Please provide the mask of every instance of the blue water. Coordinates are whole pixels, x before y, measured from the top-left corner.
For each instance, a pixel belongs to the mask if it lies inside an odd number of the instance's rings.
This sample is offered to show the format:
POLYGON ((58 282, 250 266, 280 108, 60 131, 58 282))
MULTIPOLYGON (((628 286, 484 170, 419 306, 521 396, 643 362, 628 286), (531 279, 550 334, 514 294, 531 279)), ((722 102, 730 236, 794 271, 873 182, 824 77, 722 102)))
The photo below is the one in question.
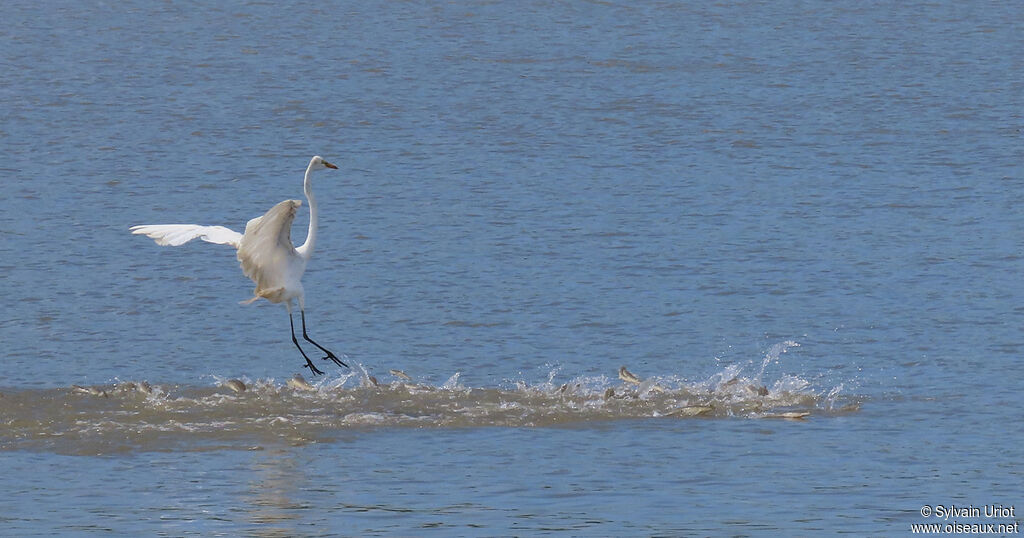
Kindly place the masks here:
MULTIPOLYGON (((696 535, 909 533, 922 505, 1024 505, 1021 380, 1024 375, 1024 211, 1024 6, 1014 2, 801 3, 422 2, 210 5, 142 0, 116 4, 4 2, 0 7, 0 283, 1 401, 86 402, 70 388, 138 380, 195 391, 234 376, 281 386, 304 362, 290 342, 285 311, 275 304, 237 305, 252 294, 229 247, 197 243, 169 249, 127 232, 130 225, 168 223, 243 225, 281 200, 302 197, 302 172, 314 153, 340 166, 313 177, 321 214, 317 251, 304 279, 310 335, 382 381, 393 367, 437 388, 455 376, 464 390, 581 383, 622 391, 617 369, 698 386, 735 372, 773 388, 799 379, 816 401, 805 421, 759 420, 759 414, 671 420, 630 417, 531 424, 316 426, 257 438, 127 438, 82 450, 60 435, 29 444, 19 437, 26 410, 0 404, 0 534, 259 535, 480 534, 696 535), (854 402, 855 412, 831 413, 832 402, 854 402)), ((305 206, 294 225, 293 240, 304 241, 305 206)), ((330 367, 327 384, 349 373, 330 367)))

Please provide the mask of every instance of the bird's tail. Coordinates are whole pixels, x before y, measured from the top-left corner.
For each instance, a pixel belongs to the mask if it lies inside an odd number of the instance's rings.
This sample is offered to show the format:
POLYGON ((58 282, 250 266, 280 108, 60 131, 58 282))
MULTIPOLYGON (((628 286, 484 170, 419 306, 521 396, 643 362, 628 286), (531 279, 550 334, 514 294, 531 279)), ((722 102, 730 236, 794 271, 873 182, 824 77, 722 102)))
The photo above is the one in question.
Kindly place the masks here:
POLYGON ((284 287, 278 287, 278 288, 259 290, 260 289, 255 290, 255 294, 252 298, 240 302, 241 305, 248 305, 260 299, 265 298, 272 302, 281 302, 283 293, 284 293, 285 289, 284 287))

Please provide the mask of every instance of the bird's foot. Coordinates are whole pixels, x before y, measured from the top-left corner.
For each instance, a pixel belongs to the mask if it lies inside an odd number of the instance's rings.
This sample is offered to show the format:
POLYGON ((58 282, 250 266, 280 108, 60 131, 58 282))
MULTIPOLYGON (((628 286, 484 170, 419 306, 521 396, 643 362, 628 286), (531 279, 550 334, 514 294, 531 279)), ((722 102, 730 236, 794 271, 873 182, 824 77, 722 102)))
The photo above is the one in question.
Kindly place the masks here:
POLYGON ((312 374, 315 375, 322 375, 325 373, 314 366, 316 365, 314 365, 307 357, 306 361, 306 365, 303 367, 309 368, 312 374))
POLYGON ((320 359, 323 360, 328 360, 328 359, 332 360, 335 364, 339 366, 343 366, 347 368, 350 367, 331 352, 325 349, 326 355, 320 359))

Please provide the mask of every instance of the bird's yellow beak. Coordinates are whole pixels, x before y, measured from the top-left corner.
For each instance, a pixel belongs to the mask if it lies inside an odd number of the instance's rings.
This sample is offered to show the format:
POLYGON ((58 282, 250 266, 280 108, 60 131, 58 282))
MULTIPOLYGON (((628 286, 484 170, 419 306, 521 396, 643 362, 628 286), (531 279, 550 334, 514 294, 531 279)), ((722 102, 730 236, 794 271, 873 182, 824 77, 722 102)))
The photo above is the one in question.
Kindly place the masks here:
POLYGON ((326 161, 323 161, 323 165, 328 168, 333 169, 338 169, 338 167, 337 166, 326 161))

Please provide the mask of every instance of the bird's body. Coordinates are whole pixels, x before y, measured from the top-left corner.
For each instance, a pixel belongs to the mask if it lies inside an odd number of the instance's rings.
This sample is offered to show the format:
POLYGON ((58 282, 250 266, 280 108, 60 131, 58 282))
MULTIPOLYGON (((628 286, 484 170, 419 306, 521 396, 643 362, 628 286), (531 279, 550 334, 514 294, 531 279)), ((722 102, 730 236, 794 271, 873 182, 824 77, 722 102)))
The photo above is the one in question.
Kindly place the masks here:
POLYGON ((307 258, 301 256, 291 242, 290 229, 296 213, 302 202, 298 200, 286 200, 274 206, 263 216, 252 219, 247 223, 245 232, 240 241, 237 256, 244 274, 256 283, 253 297, 249 302, 264 298, 273 303, 289 302, 293 299, 304 296, 301 280, 306 268, 307 258))
POLYGON ((337 167, 316 155, 311 160, 305 174, 304 189, 310 208, 310 222, 306 242, 297 248, 290 242, 291 227, 297 211, 302 205, 301 200, 286 200, 275 205, 263 215, 250 220, 243 235, 223 226, 207 226, 187 224, 151 225, 134 226, 131 233, 146 235, 160 245, 178 246, 195 239, 217 244, 227 244, 237 249, 237 256, 244 274, 255 282, 254 296, 242 304, 249 304, 262 298, 274 303, 284 303, 288 311, 292 330, 292 341, 300 351, 314 374, 322 373, 313 364, 298 343, 291 320, 293 300, 298 302, 302 319, 304 338, 326 353, 324 359, 330 359, 340 365, 347 366, 329 351, 310 339, 306 333, 304 310, 304 290, 301 280, 314 249, 317 231, 317 205, 311 189, 310 175, 313 170, 337 167))

